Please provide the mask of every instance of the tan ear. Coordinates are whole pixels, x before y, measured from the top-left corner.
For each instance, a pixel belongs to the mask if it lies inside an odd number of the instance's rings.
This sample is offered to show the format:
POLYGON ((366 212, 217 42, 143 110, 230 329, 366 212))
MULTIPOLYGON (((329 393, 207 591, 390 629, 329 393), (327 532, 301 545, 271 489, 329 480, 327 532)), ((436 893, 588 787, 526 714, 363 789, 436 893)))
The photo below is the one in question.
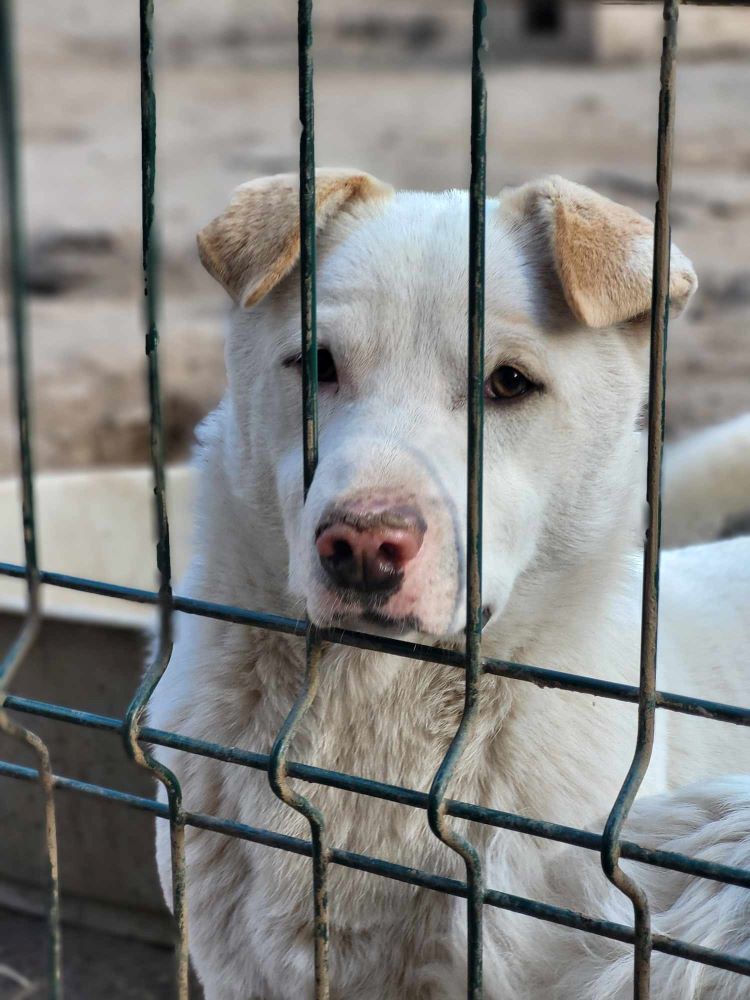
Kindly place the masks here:
MULTIPOLYGON (((235 301, 247 309, 261 300, 297 263, 300 252, 299 202, 299 177, 291 173, 253 180, 237 188, 226 210, 201 230, 197 238, 200 259, 208 272, 223 286, 235 301)), ((316 225, 320 230, 334 215, 355 203, 390 196, 393 189, 366 173, 346 168, 316 170, 316 225)))
MULTIPOLYGON (((549 243, 552 260, 568 307, 579 322, 593 328, 603 328, 643 319, 650 314, 653 259, 653 224, 633 210, 610 200, 581 185, 553 176, 501 194, 501 210, 506 214, 543 226, 549 243)), ((674 316, 682 311, 697 287, 697 278, 690 261, 672 244, 670 270, 670 310, 674 316)))

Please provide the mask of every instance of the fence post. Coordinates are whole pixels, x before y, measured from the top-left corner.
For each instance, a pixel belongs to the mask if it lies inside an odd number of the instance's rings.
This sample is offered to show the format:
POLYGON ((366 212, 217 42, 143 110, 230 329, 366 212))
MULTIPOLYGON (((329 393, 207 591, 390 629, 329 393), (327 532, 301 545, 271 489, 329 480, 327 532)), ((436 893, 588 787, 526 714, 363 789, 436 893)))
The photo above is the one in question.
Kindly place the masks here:
MULTIPOLYGON (((311 485, 318 459, 318 424, 317 399, 318 377, 316 309, 316 204, 315 181, 312 0, 298 0, 298 51, 300 139, 299 167, 300 227, 300 296, 302 351, 303 459, 303 478, 305 499, 311 485)), ((315 1000, 327 1000, 330 992, 328 963, 329 933, 327 888, 330 847, 323 814, 311 801, 291 787, 287 772, 288 754, 295 732, 314 700, 318 689, 321 646, 312 628, 308 626, 305 652, 306 664, 302 687, 277 737, 270 755, 268 776, 272 790, 281 800, 304 816, 310 825, 312 841, 315 1000)))
POLYGON ((156 536, 156 560, 159 579, 158 609, 159 628, 156 652, 127 710, 123 725, 123 736, 126 750, 135 762, 152 772, 166 790, 169 809, 172 895, 172 907, 176 930, 176 989, 178 1000, 187 1000, 189 967, 185 873, 185 818, 180 784, 173 772, 140 746, 139 740, 142 720, 149 700, 169 663, 173 644, 173 607, 169 535, 165 487, 163 429, 160 392, 157 319, 159 302, 157 229, 155 225, 156 111, 153 71, 153 0, 140 0, 141 168, 142 210, 142 261, 144 277, 144 316, 149 402, 150 453, 154 487, 156 536))
POLYGON ((30 423, 31 413, 28 385, 27 324, 25 295, 26 265, 18 139, 17 104, 13 34, 12 0, 0 0, 0 94, 2 98, 2 145, 5 212, 7 223, 8 289, 14 364, 14 388, 18 433, 22 497, 22 512, 27 592, 27 608, 25 620, 16 639, 0 663, 0 730, 29 747, 38 759, 38 777, 44 796, 45 820, 45 846, 48 889, 48 993, 51 1000, 62 998, 62 954, 60 920, 58 854, 53 777, 48 749, 37 734, 11 720, 3 709, 9 684, 24 662, 38 636, 41 622, 34 496, 33 466, 30 423))
POLYGON ((434 834, 464 859, 467 877, 467 995, 470 1000, 480 1000, 483 994, 482 975, 482 920, 485 891, 481 857, 469 840, 451 829, 446 822, 446 795, 448 785, 471 733, 478 710, 479 686, 482 673, 481 640, 483 621, 482 596, 482 498, 483 462, 484 339, 485 221, 487 96, 480 55, 484 46, 482 24, 486 11, 485 0, 475 0, 473 11, 472 53, 471 166, 469 220, 468 359, 467 389, 468 411, 467 446, 467 516, 465 694, 464 710, 458 729, 433 781, 428 801, 428 821, 434 834))
POLYGON ((632 900, 635 924, 634 970, 634 1000, 648 1000, 650 993, 650 962, 653 943, 649 905, 646 894, 620 866, 622 828, 648 768, 654 741, 656 698, 656 681, 661 523, 661 480, 665 407, 667 334, 668 330, 671 235, 669 216, 674 135, 676 57, 679 0, 665 0, 663 9, 664 29, 661 61, 657 157, 657 178, 658 194, 655 217, 649 384, 647 488, 648 522, 644 551, 638 725, 635 753, 628 773, 607 821, 603 834, 601 857, 603 870, 612 883, 632 900))

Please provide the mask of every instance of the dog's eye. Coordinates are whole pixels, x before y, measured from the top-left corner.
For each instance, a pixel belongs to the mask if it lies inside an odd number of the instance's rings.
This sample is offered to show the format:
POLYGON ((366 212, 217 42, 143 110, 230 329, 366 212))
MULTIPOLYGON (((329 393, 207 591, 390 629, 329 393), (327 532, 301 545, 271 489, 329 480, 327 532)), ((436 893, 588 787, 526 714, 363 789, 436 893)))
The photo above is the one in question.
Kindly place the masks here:
MULTIPOLYGON (((337 383, 338 379, 335 363, 331 352, 325 348, 320 348, 317 353, 318 375, 318 383, 337 383)), ((299 353, 284 361, 284 367, 302 366, 302 354, 299 353)))
POLYGON ((317 353, 318 375, 318 381, 321 383, 335 383, 338 381, 336 368, 333 357, 329 350, 325 349, 319 349, 317 353))
POLYGON ((486 393, 489 398, 500 400, 508 400, 523 396, 536 387, 529 379, 514 367, 507 365, 503 365, 495 369, 485 383, 486 393))

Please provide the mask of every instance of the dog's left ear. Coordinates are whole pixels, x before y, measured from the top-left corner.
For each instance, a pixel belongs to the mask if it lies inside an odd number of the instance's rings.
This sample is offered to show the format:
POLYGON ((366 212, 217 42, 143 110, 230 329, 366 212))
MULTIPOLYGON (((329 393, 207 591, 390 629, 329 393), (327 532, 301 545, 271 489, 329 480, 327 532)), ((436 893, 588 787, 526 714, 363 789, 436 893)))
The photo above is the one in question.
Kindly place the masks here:
MULTIPOLYGON (((633 210, 612 201, 581 185, 553 176, 501 193, 501 212, 516 230, 530 227, 534 235, 529 241, 537 242, 540 235, 548 250, 567 305, 577 321, 591 328, 604 328, 624 324, 642 324, 651 312, 653 249, 653 224, 633 210)), ((697 278, 690 261, 672 243, 670 271, 670 308, 674 316, 683 310, 697 287, 697 278)))
MULTIPOLYGON (((299 178, 296 174, 281 174, 254 180, 238 187, 225 211, 202 229, 197 238, 200 259, 206 269, 226 290, 237 304, 247 309, 257 303, 295 267, 300 255, 299 178)), ((364 172, 346 168, 316 170, 316 227, 320 231, 338 214, 370 200, 389 198, 393 191, 391 187, 364 172)))

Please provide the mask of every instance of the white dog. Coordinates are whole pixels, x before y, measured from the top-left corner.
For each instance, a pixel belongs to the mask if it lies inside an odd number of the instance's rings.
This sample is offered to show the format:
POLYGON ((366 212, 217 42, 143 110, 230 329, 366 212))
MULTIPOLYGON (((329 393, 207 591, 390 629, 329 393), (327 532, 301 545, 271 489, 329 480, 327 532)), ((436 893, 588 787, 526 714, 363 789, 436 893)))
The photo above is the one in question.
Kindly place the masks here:
MULTIPOLYGON (((317 173, 320 460, 307 500, 303 504, 299 354, 298 186, 288 175, 241 186, 227 210, 198 236, 201 259, 234 299, 227 349, 228 393, 202 430, 194 559, 180 590, 192 597, 310 618, 314 622, 462 647, 465 612, 467 194, 399 193, 360 171, 327 169, 317 173)), ((485 655, 631 683, 637 682, 641 595, 640 523, 644 480, 638 424, 645 397, 653 227, 636 213, 557 177, 501 193, 487 204, 484 568, 485 655)), ((479 719, 450 789, 450 796, 576 826, 607 814, 631 761, 635 734, 635 707, 485 675, 479 719)), ((210 1000, 295 1000, 312 995, 312 898, 309 860, 189 828, 187 862, 192 957, 210 1000)), ((292 759, 426 790, 460 722, 465 677, 460 670, 334 645, 325 650, 319 694, 294 743, 292 759)), ((464 902, 334 866, 330 878, 332 996, 348 1000, 456 1000, 453 984, 463 976, 464 902)), ((301 685, 303 640, 202 618, 180 615, 173 659, 151 702, 150 724, 267 753, 301 685)), ((750 541, 735 540, 663 555, 659 687, 740 704, 747 696, 746 657, 750 642, 750 541)), ((324 813, 335 846, 463 878, 463 863, 429 832, 425 812, 321 786, 304 789, 324 813)), ((308 838, 307 822, 273 795, 262 773, 160 748, 157 755, 180 777, 188 808, 308 838)), ((750 770, 750 744, 740 728, 662 711, 645 791, 660 792, 717 774, 750 770)), ((463 826, 485 857, 489 886, 526 893, 553 845, 481 826, 463 826)), ((485 997, 519 996, 505 953, 512 937, 509 915, 486 906, 485 997)), ((671 285, 672 316, 680 314, 697 285, 691 263, 673 247, 671 285)), ((158 831, 158 857, 163 886, 169 888, 168 836, 158 831)), ((662 992, 659 1000, 687 1000, 687 994, 662 992)))

